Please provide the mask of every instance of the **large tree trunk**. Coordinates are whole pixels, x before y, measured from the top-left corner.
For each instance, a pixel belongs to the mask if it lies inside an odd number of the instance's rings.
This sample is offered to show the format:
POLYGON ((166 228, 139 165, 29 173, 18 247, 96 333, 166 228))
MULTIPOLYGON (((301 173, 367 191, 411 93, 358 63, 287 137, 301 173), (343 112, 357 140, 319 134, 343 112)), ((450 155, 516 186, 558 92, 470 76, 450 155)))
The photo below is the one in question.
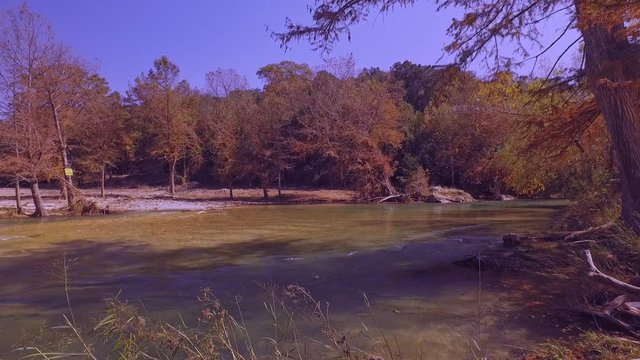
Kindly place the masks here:
POLYGON ((66 168, 71 167, 68 157, 67 150, 67 145, 65 140, 57 107, 52 94, 50 92, 49 97, 49 104, 51 108, 56 130, 58 139, 58 144, 62 161, 63 169, 63 177, 64 193, 66 197, 69 208, 72 206, 75 200, 73 186, 73 181, 71 176, 67 176, 65 170, 66 168))
MULTIPOLYGON (((618 164, 622 201, 622 216, 627 225, 640 234, 640 181, 640 51, 618 32, 625 27, 621 19, 617 26, 609 27, 591 23, 581 24, 581 31, 583 35, 587 74, 590 85, 606 122, 618 164)), ((590 2, 586 0, 575 0, 579 15, 583 6, 590 2)), ((614 19, 606 19, 610 24, 614 19)))
POLYGON ((175 183, 176 167, 177 159, 173 159, 170 164, 169 188, 169 191, 171 195, 175 195, 175 183))
POLYGON ((16 211, 18 214, 22 214, 23 210, 22 209, 21 199, 20 190, 20 177, 16 175, 15 182, 15 193, 16 207, 16 211))
POLYGON ((34 202, 35 210, 32 216, 37 217, 43 217, 48 216, 42 200, 39 190, 39 185, 37 180, 33 180, 30 184, 33 202, 34 202))
POLYGON ((100 196, 103 198, 105 198, 105 180, 106 164, 103 163, 101 169, 101 177, 100 192, 100 196))

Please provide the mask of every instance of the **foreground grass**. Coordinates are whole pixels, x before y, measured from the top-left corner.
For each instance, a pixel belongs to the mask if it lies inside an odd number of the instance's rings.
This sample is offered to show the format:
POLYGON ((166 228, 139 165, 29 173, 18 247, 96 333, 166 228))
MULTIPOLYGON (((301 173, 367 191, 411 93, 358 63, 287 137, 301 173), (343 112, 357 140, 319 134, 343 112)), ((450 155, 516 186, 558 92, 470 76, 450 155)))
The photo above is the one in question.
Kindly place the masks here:
POLYGON ((584 333, 578 341, 570 342, 553 342, 542 345, 540 350, 527 356, 525 360, 610 360, 633 359, 640 357, 640 342, 635 341, 625 338, 607 335, 591 331, 584 333))
MULTIPOLYGON (((269 298, 263 304, 272 328, 269 335, 254 339, 244 322, 241 309, 237 309, 237 318, 223 307, 210 289, 204 289, 199 299, 203 307, 195 327, 188 326, 182 319, 177 323, 157 322, 141 314, 138 309, 116 298, 107 299, 106 315, 91 329, 82 329, 76 323, 71 307, 68 316, 63 314, 65 325, 43 330, 34 341, 41 344, 15 349, 25 359, 68 359, 75 358, 95 359, 221 359, 244 360, 271 359, 279 360, 292 359, 333 359, 356 360, 402 359, 402 354, 393 336, 389 337, 380 330, 376 330, 381 341, 371 341, 370 348, 364 349, 354 346, 346 336, 335 328, 329 319, 328 306, 314 299, 307 290, 301 287, 291 285, 283 289, 263 286, 269 298), (314 323, 317 337, 302 336, 296 327, 300 324, 295 319, 299 316, 314 323)), ((373 340, 373 333, 365 335, 373 340)), ((365 295, 365 304, 371 309, 365 295)), ((375 318, 370 310, 374 323, 375 318)))

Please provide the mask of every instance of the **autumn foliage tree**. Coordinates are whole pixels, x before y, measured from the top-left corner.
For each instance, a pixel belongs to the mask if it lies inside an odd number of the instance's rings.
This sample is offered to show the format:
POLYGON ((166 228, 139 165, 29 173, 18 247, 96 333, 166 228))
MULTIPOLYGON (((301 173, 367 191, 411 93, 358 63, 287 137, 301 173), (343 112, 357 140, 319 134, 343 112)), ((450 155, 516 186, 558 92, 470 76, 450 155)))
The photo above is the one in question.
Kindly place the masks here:
POLYGON ((46 216, 46 211, 39 190, 40 180, 53 178, 56 171, 59 178, 62 174, 62 167, 54 165, 61 149, 58 134, 46 108, 47 98, 44 88, 45 79, 52 75, 53 68, 59 65, 64 49, 54 38, 49 23, 42 17, 31 12, 26 5, 4 13, 0 25, 0 77, 2 88, 2 102, 5 119, 4 146, 11 144, 12 150, 6 148, 2 164, 4 169, 3 173, 15 173, 17 211, 21 211, 19 183, 22 179, 29 183, 35 208, 34 216, 46 216))
POLYGON ((72 140, 71 145, 72 151, 78 171, 88 177, 99 173, 100 196, 105 198, 105 183, 107 171, 116 165, 118 161, 123 157, 129 142, 124 125, 126 113, 122 103, 122 98, 118 92, 110 93, 105 79, 95 76, 91 80, 91 86, 87 89, 91 94, 91 101, 86 104, 79 124, 74 127, 70 136, 72 140))

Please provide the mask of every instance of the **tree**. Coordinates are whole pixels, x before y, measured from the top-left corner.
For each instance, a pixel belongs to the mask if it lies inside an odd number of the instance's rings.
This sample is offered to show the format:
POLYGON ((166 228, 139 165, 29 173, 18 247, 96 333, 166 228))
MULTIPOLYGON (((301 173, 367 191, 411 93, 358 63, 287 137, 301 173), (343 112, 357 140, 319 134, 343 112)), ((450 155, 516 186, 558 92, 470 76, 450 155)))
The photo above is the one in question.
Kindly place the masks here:
POLYGON ((324 64, 320 68, 320 70, 326 71, 332 74, 339 79, 344 80, 353 77, 357 76, 356 69, 356 63, 352 53, 348 55, 350 56, 340 57, 328 58, 324 60, 324 64))
POLYGON ((78 160, 76 161, 80 170, 90 174, 99 174, 100 196, 105 198, 105 179, 107 170, 115 165, 117 160, 121 158, 126 147, 127 138, 125 133, 124 122, 125 115, 120 94, 116 92, 109 94, 109 88, 105 79, 94 75, 92 81, 90 101, 86 105, 80 123, 74 129, 71 135, 74 152, 78 160))
POLYGON ((206 95, 200 99, 199 128, 199 135, 203 142, 203 151, 215 170, 214 172, 222 183, 229 188, 229 198, 234 199, 233 190, 237 182, 247 178, 249 173, 253 172, 251 159, 246 146, 246 125, 252 123, 258 111, 258 91, 235 91, 223 98, 219 98, 206 95), (250 157, 243 159, 243 154, 250 157))
POLYGON ((66 48, 62 47, 52 54, 49 62, 48 69, 36 82, 42 103, 48 111, 51 120, 56 130, 57 139, 60 156, 59 176, 62 180, 62 188, 69 207, 74 204, 76 197, 76 191, 73 184, 73 175, 66 171, 72 168, 72 161, 69 155, 70 149, 68 136, 78 124, 80 116, 84 114, 88 105, 95 100, 95 85, 96 77, 92 75, 79 60, 71 56, 66 48))
POLYGON ((290 130, 302 113, 310 95, 311 83, 313 72, 307 64, 299 64, 289 61, 284 61, 277 64, 272 64, 262 67, 257 73, 266 83, 264 91, 258 99, 258 110, 251 121, 243 126, 248 147, 245 148, 244 159, 250 163, 263 190, 264 198, 268 197, 268 187, 272 181, 278 180, 278 191, 281 196, 281 180, 283 172, 290 168, 292 155, 290 137, 290 130))
MULTIPOLYGON (((453 20, 448 30, 452 40, 444 49, 456 55, 459 63, 466 64, 478 58, 494 59, 494 68, 517 65, 528 59, 537 59, 559 42, 554 40, 537 54, 530 54, 531 44, 538 42, 541 37, 540 28, 551 18, 562 13, 568 21, 560 37, 570 33, 569 29, 576 28, 581 35, 570 43, 570 47, 580 43, 584 56, 584 75, 606 122, 619 169, 623 219, 636 233, 640 233, 640 121, 640 65, 640 3, 626 0, 536 0, 532 1, 512 0, 487 1, 483 0, 442 0, 437 2, 440 8, 459 7, 465 11, 462 17, 453 20), (505 40, 510 40, 516 45, 516 54, 511 56, 500 53, 500 45, 505 40)), ((334 42, 353 25, 366 19, 375 7, 381 12, 389 12, 396 6, 407 6, 415 4, 418 0, 331 0, 317 1, 312 10, 313 24, 305 25, 287 21, 285 33, 273 33, 285 45, 295 39, 305 39, 319 49, 329 50, 334 42)))
POLYGON ((187 82, 179 80, 179 68, 164 56, 154 62, 154 66, 147 75, 142 75, 136 79, 130 93, 132 100, 138 107, 137 116, 148 121, 147 131, 153 136, 151 154, 167 162, 169 167, 169 191, 171 195, 175 195, 176 166, 179 160, 184 159, 199 151, 200 146, 196 131, 195 112, 195 99, 187 82))
POLYGON ((57 142, 56 132, 44 107, 34 107, 34 92, 23 92, 15 95, 13 101, 14 115, 3 124, 3 130, 0 134, 3 151, 3 159, 0 163, 0 172, 5 173, 15 173, 19 179, 29 183, 35 210, 32 216, 39 217, 47 216, 47 212, 41 197, 39 189, 40 180, 49 180, 57 176, 55 164, 59 164, 59 148, 57 142))
POLYGON ((315 163, 315 167, 334 181, 353 186, 364 196, 391 194, 396 191, 389 180, 394 171, 393 155, 403 139, 399 129, 404 115, 401 96, 394 97, 394 92, 389 89, 386 84, 366 76, 341 80, 326 72, 320 72, 314 77, 308 108, 298 119, 298 123, 291 137, 293 153, 305 163, 310 162, 315 163))
POLYGON ((40 16, 31 12, 25 4, 3 14, 0 24, 0 85, 2 89, 2 107, 6 118, 12 126, 2 134, 13 146, 13 151, 5 156, 4 167, 5 171, 16 174, 16 206, 21 211, 19 184, 21 179, 29 182, 36 209, 33 216, 45 216, 46 212, 40 196, 38 183, 41 177, 50 177, 48 170, 55 157, 51 152, 52 146, 51 127, 42 118, 41 98, 38 92, 38 83, 51 69, 52 59, 56 59, 61 50, 61 46, 54 39, 50 24, 40 16))
POLYGON ((445 89, 449 84, 457 78, 464 75, 459 67, 451 65, 443 66, 427 66, 412 63, 408 61, 395 63, 392 67, 390 73, 394 79, 401 81, 406 92, 405 97, 405 101, 413 106, 416 111, 424 111, 426 107, 435 101, 441 102, 444 100, 437 97, 442 97, 445 89))
POLYGON ((246 77, 239 75, 235 69, 225 69, 219 68, 206 74, 205 78, 207 87, 207 92, 216 97, 227 97, 231 92, 241 90, 247 90, 249 87, 246 77))

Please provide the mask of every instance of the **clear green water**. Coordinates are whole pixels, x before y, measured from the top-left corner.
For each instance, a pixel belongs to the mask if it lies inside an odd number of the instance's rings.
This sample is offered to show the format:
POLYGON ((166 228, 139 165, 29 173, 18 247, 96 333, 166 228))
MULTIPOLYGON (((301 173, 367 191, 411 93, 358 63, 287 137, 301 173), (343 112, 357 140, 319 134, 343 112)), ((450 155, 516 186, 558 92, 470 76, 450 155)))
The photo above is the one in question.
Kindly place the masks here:
POLYGON ((475 270, 455 267, 452 261, 477 253, 509 232, 537 232, 548 230, 564 203, 550 201, 465 203, 463 204, 250 206, 209 212, 134 213, 105 217, 0 220, 0 354, 9 350, 27 334, 40 327, 45 320, 52 325, 59 323, 66 306, 63 283, 58 264, 63 256, 75 260, 71 272, 71 298, 78 318, 95 318, 106 295, 122 292, 120 296, 143 307, 150 315, 165 318, 180 314, 185 318, 195 318, 198 310, 196 298, 201 288, 209 285, 223 301, 240 297, 245 318, 259 332, 266 318, 261 305, 261 290, 255 283, 264 282, 282 286, 297 284, 309 289, 316 298, 330 303, 332 319, 339 328, 358 337, 363 324, 372 325, 361 296, 366 293, 376 314, 380 327, 397 338, 407 358, 416 358, 420 350, 427 359, 472 358, 474 352, 497 357, 506 357, 555 335, 562 326, 531 309, 511 286, 515 281, 533 281, 514 274, 485 273, 481 280, 475 270))

